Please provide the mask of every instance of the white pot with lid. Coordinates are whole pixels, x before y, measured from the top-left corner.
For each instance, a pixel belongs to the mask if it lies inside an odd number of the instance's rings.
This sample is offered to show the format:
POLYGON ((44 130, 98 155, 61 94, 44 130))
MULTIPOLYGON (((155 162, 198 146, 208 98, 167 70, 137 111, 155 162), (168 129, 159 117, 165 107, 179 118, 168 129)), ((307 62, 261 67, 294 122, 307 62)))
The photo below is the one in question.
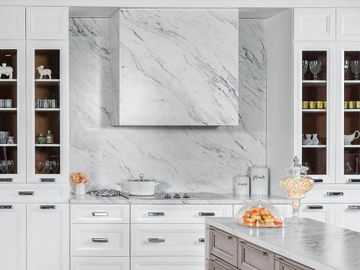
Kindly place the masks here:
POLYGON ((155 193, 155 187, 160 183, 155 180, 151 179, 146 179, 144 178, 144 174, 140 173, 142 174, 139 174, 139 179, 132 179, 128 180, 128 186, 129 194, 133 196, 153 196, 155 193))

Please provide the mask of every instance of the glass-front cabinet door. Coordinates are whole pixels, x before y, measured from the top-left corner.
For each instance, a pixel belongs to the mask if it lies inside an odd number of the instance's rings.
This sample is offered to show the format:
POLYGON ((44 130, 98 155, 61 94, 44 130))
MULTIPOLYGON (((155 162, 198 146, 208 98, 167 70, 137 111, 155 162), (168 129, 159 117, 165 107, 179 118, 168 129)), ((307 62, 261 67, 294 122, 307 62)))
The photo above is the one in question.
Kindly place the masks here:
POLYGON ((308 174, 318 183, 328 183, 334 181, 334 176, 335 172, 332 159, 329 151, 334 148, 333 141, 334 139, 331 132, 332 124, 329 120, 335 111, 333 108, 332 94, 332 62, 333 48, 326 44, 321 44, 305 45, 297 44, 295 48, 295 85, 298 89, 295 92, 295 113, 299 114, 295 121, 294 135, 295 141, 295 154, 301 157, 303 165, 309 168, 308 174))
POLYGON ((27 42, 27 51, 28 79, 27 84, 29 92, 28 101, 28 125, 29 134, 27 143, 28 147, 28 181, 33 182, 64 182, 68 181, 68 173, 66 170, 68 162, 68 136, 69 128, 66 120, 68 117, 66 106, 68 106, 68 76, 66 68, 68 60, 66 56, 68 48, 66 43, 61 42, 43 41, 35 42, 27 42))
POLYGON ((0 41, 0 182, 26 182, 26 141, 25 137, 26 131, 26 123, 25 86, 25 48, 24 43, 15 41, 11 42, 7 41, 0 41))
POLYGON ((339 100, 339 118, 337 132, 338 151, 337 158, 337 181, 341 183, 360 183, 360 43, 347 43, 338 46, 338 63, 337 63, 339 78, 338 87, 340 91, 337 100, 339 100))

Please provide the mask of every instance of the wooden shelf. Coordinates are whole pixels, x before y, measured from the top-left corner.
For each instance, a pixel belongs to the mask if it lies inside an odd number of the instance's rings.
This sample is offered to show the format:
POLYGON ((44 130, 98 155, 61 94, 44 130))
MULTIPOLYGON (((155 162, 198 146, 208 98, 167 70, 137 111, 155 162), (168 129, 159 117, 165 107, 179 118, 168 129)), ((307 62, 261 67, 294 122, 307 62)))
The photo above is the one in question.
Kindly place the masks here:
POLYGON ((360 85, 360 80, 346 80, 345 79, 344 84, 359 85, 360 85))
POLYGON ((0 144, 0 147, 17 147, 17 144, 0 144))
POLYGON ((344 109, 344 112, 360 112, 360 109, 344 109))
POLYGON ((0 108, 0 111, 17 111, 17 108, 0 108))
POLYGON ((60 111, 60 108, 35 108, 35 111, 38 112, 56 112, 60 111))
POLYGON ((44 147, 42 148, 51 147, 60 147, 60 144, 35 144, 35 147, 44 147))
POLYGON ((325 80, 302 80, 302 83, 306 85, 326 85, 327 81, 325 80))
POLYGON ((344 148, 360 148, 360 145, 344 145, 344 148))
POLYGON ((326 112, 326 109, 302 109, 303 112, 320 112, 321 113, 326 112))
POLYGON ((326 148, 326 145, 302 145, 303 148, 326 148))
POLYGON ((60 79, 35 79, 36 84, 47 85, 55 85, 59 84, 60 80, 60 79))

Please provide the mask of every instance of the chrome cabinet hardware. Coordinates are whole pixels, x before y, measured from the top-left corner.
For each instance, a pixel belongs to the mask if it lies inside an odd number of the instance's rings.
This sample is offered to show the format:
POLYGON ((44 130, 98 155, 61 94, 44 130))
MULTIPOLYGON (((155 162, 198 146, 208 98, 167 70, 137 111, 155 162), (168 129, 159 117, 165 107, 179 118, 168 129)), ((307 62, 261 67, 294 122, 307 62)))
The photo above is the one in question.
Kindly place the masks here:
POLYGON ((109 239, 107 238, 92 238, 92 242, 97 243, 108 243, 109 241, 109 239))
POLYGON ((323 179, 314 179, 312 180, 316 183, 323 183, 323 179))
POLYGON ((165 216, 165 213, 163 212, 148 212, 148 216, 165 216))
POLYGON ((360 205, 349 205, 348 208, 350 210, 360 210, 360 205))
POLYGON ((56 206, 54 205, 40 205, 40 209, 44 209, 42 210, 46 209, 48 210, 52 209, 56 209, 56 206))
POLYGON ((308 209, 312 210, 319 209, 323 209, 323 206, 321 205, 308 205, 307 208, 308 209))
POLYGON ((326 192, 327 196, 344 196, 344 192, 327 192, 327 194, 326 192))
POLYGON ((51 182, 55 182, 55 178, 40 178, 40 182, 44 182, 48 183, 51 182))
POLYGON ((349 178, 348 183, 360 183, 360 179, 350 179, 349 178))
POLYGON ((2 178, 1 177, 0 182, 13 182, 13 178, 2 178))
POLYGON ((19 190, 18 195, 23 196, 32 196, 36 193, 33 191, 20 191, 19 190))
POLYGON ((268 253, 264 251, 261 251, 248 245, 245 245, 244 248, 248 249, 254 252, 263 256, 268 256, 268 253))
POLYGON ((198 215, 201 216, 215 216, 215 213, 213 212, 199 212, 198 215))
POLYGON ((164 243, 165 241, 165 239, 157 238, 149 238, 146 240, 150 243, 164 243))
POLYGON ((92 216, 108 216, 108 212, 92 212, 92 216))
POLYGON ((200 243, 204 243, 205 242, 205 238, 200 238, 198 240, 200 243))
POLYGON ((13 209, 13 205, 0 205, 0 209, 13 209))

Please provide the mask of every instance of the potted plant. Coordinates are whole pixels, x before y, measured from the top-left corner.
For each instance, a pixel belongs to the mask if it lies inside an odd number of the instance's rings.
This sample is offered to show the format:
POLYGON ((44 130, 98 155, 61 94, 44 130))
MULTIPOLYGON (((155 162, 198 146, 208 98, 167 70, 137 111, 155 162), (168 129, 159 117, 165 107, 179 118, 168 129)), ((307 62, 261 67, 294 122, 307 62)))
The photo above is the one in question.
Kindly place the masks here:
POLYGON ((88 178, 86 174, 83 172, 75 172, 70 175, 70 179, 71 183, 75 185, 75 192, 73 191, 76 195, 84 195, 86 192, 85 188, 85 184, 88 182, 88 178))

